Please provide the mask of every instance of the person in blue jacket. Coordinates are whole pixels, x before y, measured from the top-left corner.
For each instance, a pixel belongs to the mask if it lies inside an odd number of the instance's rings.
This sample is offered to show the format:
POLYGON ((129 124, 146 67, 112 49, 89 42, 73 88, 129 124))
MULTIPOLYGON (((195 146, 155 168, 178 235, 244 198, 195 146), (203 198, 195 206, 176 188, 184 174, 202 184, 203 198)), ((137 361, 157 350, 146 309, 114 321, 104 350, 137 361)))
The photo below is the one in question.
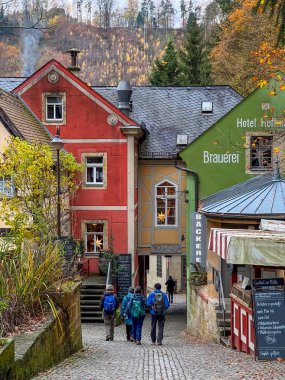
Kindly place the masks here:
POLYGON ((158 346, 162 344, 164 328, 165 318, 165 312, 169 307, 169 303, 167 295, 161 291, 161 284, 157 282, 154 286, 154 292, 150 293, 147 299, 147 305, 150 309, 151 319, 151 340, 154 345, 157 341, 158 346), (156 327, 158 323, 158 333, 156 336, 156 327))
POLYGON ((124 322, 126 326, 126 329, 127 341, 134 341, 132 329, 133 325, 132 322, 132 318, 131 313, 127 314, 126 312, 127 306, 131 298, 134 294, 134 288, 132 287, 131 286, 128 290, 128 294, 123 298, 121 306, 121 310, 120 314, 123 319, 124 317, 124 322))

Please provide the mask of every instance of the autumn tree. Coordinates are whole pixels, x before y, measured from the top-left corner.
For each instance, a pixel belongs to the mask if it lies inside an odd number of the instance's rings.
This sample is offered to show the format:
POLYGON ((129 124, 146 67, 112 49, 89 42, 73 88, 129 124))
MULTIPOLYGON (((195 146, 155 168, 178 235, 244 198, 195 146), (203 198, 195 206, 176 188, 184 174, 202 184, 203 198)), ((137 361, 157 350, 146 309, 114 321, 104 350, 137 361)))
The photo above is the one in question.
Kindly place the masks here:
POLYGON ((265 41, 271 45, 273 45, 277 35, 277 30, 272 23, 269 14, 256 15, 252 10, 256 2, 255 0, 239 0, 236 7, 229 14, 226 20, 222 23, 219 35, 219 41, 211 52, 212 76, 215 84, 228 84, 245 96, 256 88, 256 84, 251 79, 260 71, 260 63, 252 58, 252 52, 258 49, 261 44, 265 41))
POLYGON ((198 16, 195 11, 191 11, 189 16, 185 33, 184 38, 183 45, 180 51, 181 71, 181 84, 186 86, 193 85, 206 85, 210 83, 210 64, 208 58, 208 53, 205 44, 203 36, 203 31, 202 27, 198 24, 198 16))
MULTIPOLYGON (((14 231, 16 236, 26 236, 35 238, 46 239, 56 235, 56 214, 57 210, 56 206, 57 180, 54 168, 54 161, 52 152, 49 146, 35 143, 31 144, 18 138, 12 138, 4 149, 2 156, 2 162, 0 168, 0 176, 5 179, 5 192, 1 196, 1 219, 14 231)), ((62 213, 61 218, 68 213, 69 205, 67 201, 73 198, 78 187, 74 180, 77 173, 81 170, 81 166, 77 164, 74 157, 70 154, 61 152, 60 156, 61 184, 61 209, 62 213)))
POLYGON ((273 22, 275 22, 275 25, 278 26, 277 43, 281 45, 285 45, 285 0, 256 0, 255 5, 255 10, 258 14, 262 14, 266 12, 269 13, 271 18, 273 18, 273 22))
POLYGON ((165 51, 161 60, 157 58, 155 59, 150 77, 150 81, 152 85, 157 86, 179 86, 180 82, 180 78, 179 78, 181 70, 180 69, 180 65, 178 61, 178 53, 176 50, 172 39, 169 39, 167 43, 165 51))

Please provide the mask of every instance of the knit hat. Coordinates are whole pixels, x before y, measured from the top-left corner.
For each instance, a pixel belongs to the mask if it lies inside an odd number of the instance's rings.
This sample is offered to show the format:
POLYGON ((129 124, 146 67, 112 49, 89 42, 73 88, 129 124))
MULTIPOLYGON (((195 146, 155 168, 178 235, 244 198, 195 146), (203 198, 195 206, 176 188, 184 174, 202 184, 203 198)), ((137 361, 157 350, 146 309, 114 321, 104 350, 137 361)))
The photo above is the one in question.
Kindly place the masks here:
POLYGON ((106 286, 106 290, 110 291, 114 291, 114 289, 113 285, 110 285, 110 284, 106 286))

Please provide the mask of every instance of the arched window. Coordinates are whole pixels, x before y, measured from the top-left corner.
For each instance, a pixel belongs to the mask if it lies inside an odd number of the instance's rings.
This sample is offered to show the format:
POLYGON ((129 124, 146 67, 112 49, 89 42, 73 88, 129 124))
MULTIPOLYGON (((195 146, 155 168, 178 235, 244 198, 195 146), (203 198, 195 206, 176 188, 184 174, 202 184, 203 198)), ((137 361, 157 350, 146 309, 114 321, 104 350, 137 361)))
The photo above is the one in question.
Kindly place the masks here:
POLYGON ((177 210, 177 199, 176 195, 177 187, 176 185, 168 181, 164 181, 156 185, 156 225, 158 226, 162 225, 167 226, 176 226, 177 210))

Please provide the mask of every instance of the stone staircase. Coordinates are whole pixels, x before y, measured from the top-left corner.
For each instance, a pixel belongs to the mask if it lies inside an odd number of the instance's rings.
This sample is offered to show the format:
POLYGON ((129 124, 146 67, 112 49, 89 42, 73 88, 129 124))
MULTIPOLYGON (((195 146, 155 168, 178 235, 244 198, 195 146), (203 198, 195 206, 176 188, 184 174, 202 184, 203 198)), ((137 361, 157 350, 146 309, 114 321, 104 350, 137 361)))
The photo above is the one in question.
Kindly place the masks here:
POLYGON ((230 337, 231 333, 231 322, 230 303, 230 299, 226 297, 225 301, 226 309, 225 318, 225 322, 224 320, 222 307, 218 306, 216 306, 216 314, 217 322, 219 327, 220 335, 220 343, 228 347, 232 346, 231 345, 230 337))
POLYGON ((102 276, 89 276, 83 281, 80 292, 80 298, 81 320, 82 323, 103 323, 104 321, 102 317, 102 312, 100 308, 100 300, 104 292, 106 284, 106 278, 102 276))

